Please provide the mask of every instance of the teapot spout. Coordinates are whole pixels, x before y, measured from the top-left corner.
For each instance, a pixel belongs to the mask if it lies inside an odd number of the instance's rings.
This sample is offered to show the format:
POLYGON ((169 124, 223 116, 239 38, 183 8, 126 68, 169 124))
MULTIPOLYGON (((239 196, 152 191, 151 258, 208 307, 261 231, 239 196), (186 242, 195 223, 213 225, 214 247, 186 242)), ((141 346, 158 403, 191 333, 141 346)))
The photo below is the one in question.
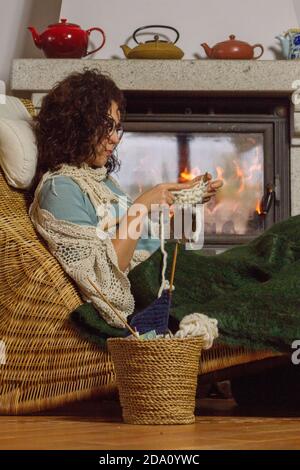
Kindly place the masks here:
POLYGON ((212 50, 206 43, 202 43, 201 45, 204 49, 207 56, 207 57, 211 57, 212 53, 212 50))
POLYGON ((121 47, 123 51, 126 58, 128 58, 129 54, 130 53, 132 49, 128 46, 126 45, 122 45, 119 47, 121 47))
POLYGON ((40 35, 38 33, 34 27, 31 26, 27 29, 31 32, 35 45, 39 48, 41 48, 42 43, 40 35))

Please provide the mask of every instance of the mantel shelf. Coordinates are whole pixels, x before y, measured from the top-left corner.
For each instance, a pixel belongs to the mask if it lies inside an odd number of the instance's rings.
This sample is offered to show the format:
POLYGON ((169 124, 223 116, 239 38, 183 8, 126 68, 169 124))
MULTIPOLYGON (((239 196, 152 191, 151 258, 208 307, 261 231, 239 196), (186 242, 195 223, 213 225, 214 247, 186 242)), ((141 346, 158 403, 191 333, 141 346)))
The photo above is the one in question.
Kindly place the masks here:
POLYGON ((64 59, 14 59, 11 78, 11 89, 16 90, 47 91, 57 82, 74 71, 82 71, 85 67, 98 69, 111 75, 121 89, 126 90, 139 90, 186 91, 236 93, 269 93, 290 95, 293 91, 293 82, 300 79, 300 60, 280 60, 276 61, 250 60, 134 60, 121 59, 105 60, 64 59))

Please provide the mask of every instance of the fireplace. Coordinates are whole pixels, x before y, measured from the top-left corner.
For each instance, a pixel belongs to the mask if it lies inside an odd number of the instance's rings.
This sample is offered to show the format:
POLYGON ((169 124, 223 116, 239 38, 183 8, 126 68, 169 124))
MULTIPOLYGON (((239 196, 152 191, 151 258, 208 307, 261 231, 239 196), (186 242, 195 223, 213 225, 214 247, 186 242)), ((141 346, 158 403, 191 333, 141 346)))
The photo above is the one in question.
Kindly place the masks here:
POLYGON ((242 244, 251 240, 275 223, 290 216, 290 165, 288 137, 289 133, 289 102, 288 98, 252 97, 209 97, 193 93, 145 93, 127 93, 127 113, 125 121, 125 133, 119 148, 119 154, 122 164, 118 177, 121 184, 134 199, 143 191, 163 181, 185 181, 208 171, 216 178, 222 179, 224 184, 217 196, 207 203, 204 210, 205 236, 205 246, 219 248, 242 244))

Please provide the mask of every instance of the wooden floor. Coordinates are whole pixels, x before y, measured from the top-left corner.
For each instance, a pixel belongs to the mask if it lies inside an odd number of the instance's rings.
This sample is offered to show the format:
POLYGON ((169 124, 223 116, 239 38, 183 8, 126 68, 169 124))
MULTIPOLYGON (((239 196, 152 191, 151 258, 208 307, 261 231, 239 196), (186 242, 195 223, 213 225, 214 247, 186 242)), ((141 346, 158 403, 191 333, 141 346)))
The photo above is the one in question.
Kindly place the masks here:
POLYGON ((55 410, 42 415, 12 417, 0 416, 0 449, 41 449, 79 449, 110 450, 125 449, 129 450, 138 449, 148 450, 171 449, 190 449, 300 449, 300 411, 274 410, 268 413, 264 410, 254 409, 250 411, 244 411, 237 407, 232 399, 204 399, 197 402, 199 416, 196 417, 196 423, 192 425, 154 426, 126 425, 122 421, 121 409, 116 401, 94 401, 77 403, 66 407, 62 410, 55 410))

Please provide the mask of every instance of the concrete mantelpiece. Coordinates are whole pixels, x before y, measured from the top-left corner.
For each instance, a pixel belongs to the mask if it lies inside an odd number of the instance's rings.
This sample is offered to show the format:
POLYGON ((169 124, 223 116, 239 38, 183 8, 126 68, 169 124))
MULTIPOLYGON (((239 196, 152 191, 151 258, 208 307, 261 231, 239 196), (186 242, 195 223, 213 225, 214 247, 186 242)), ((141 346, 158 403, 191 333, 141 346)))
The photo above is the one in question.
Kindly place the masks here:
POLYGON ((178 90, 212 92, 258 92, 290 94, 293 90, 292 84, 296 79, 300 80, 300 61, 288 61, 284 60, 274 61, 235 60, 108 60, 59 59, 16 59, 13 63, 11 86, 13 90, 27 90, 44 91, 49 89, 57 82, 73 71, 82 71, 85 67, 102 69, 101 71, 109 73, 122 90, 178 90))

